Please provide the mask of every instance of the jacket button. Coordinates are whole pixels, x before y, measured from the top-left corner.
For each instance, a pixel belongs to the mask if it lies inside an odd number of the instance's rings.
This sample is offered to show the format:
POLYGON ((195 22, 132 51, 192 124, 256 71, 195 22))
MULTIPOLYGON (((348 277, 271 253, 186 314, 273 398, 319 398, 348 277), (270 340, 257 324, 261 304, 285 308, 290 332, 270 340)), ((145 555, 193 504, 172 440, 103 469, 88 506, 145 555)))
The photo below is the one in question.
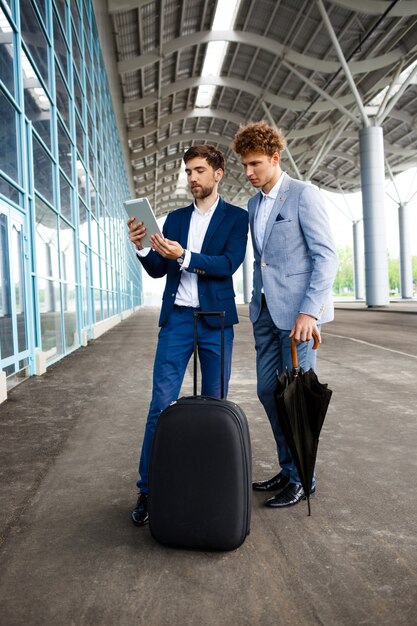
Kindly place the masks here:
POLYGON ((262 267, 266 267, 267 265, 267 263, 263 261, 262 263, 262 267))

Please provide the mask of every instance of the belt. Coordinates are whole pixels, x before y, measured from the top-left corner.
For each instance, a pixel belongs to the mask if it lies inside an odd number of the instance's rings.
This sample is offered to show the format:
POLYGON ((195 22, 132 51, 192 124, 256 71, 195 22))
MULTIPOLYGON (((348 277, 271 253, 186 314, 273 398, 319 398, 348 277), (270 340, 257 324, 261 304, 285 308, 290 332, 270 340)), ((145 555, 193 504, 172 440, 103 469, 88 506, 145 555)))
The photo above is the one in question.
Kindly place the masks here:
POLYGON ((173 307, 174 310, 182 312, 191 311, 197 311, 201 310, 201 307, 195 307, 179 305, 174 304, 173 307))

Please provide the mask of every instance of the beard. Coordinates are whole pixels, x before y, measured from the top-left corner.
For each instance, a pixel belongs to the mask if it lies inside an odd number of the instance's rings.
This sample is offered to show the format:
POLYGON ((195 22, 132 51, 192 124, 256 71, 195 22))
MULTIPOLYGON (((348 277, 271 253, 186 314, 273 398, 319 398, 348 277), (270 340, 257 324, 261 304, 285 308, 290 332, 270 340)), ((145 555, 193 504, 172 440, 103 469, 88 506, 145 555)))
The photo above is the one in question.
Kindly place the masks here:
POLYGON ((215 187, 215 186, 214 182, 212 185, 203 186, 203 185, 197 187, 191 188, 191 193, 195 199, 203 199, 211 195, 215 187))

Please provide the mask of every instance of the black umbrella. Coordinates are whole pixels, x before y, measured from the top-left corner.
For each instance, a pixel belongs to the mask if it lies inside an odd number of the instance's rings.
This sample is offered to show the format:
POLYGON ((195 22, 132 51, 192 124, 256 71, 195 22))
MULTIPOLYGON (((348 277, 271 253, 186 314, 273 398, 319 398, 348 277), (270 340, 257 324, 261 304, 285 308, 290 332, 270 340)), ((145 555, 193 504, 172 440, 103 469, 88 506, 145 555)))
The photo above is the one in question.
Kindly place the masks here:
MULTIPOLYGON (((292 339, 291 351, 292 355, 292 372, 286 371, 278 379, 275 398, 280 419, 280 425, 292 454, 299 473, 301 483, 307 498, 308 506, 308 515, 311 515, 310 500, 311 488, 316 460, 319 437, 332 393, 326 384, 320 383, 315 372, 311 369, 306 372, 298 365, 296 342, 292 339)), ((318 339, 315 335, 313 350, 318 348, 318 339)))

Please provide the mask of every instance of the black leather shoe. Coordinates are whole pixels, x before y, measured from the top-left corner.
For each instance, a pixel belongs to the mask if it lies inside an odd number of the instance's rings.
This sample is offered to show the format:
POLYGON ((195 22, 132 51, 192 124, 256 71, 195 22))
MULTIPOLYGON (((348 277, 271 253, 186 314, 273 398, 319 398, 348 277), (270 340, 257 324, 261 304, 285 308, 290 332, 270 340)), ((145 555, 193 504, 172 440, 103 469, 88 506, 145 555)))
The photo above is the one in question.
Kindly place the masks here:
POLYGON ((133 524, 137 526, 141 526, 145 525, 149 522, 148 505, 148 494, 139 494, 139 495, 136 507, 131 513, 131 517, 133 524))
POLYGON ((278 491, 284 489, 288 485, 289 481, 289 477, 280 472, 279 474, 268 480, 258 482, 254 482, 252 486, 253 490, 260 491, 278 491))
MULTIPOLYGON (((289 483, 282 491, 275 496, 265 501, 265 506, 277 508, 292 506, 303 500, 307 499, 302 485, 298 485, 293 483, 289 483)), ((310 497, 312 497, 315 492, 316 488, 312 487, 310 497)))

